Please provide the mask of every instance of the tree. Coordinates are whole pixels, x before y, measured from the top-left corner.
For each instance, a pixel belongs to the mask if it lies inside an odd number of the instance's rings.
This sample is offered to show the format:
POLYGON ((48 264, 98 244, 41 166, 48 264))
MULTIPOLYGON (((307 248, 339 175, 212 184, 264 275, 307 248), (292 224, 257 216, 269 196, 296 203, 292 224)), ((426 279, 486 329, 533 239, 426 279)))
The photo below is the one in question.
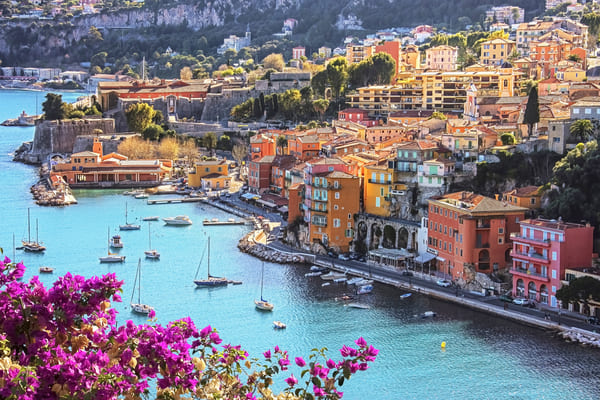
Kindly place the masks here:
POLYGON ((180 79, 185 80, 191 80, 193 76, 193 72, 189 66, 184 66, 180 71, 180 79))
POLYGON ((434 111, 431 116, 432 119, 447 120, 447 118, 445 114, 441 112, 437 111, 434 111))
POLYGON ((594 132, 594 127, 592 123, 589 119, 580 119, 571 124, 569 130, 572 137, 578 141, 582 142, 586 142, 591 139, 594 132))
POLYGON ((218 140, 216 135, 215 132, 207 132, 204 136, 202 140, 204 146, 208 151, 212 151, 216 146, 218 140))
POLYGON ((534 125, 538 123, 540 119, 539 109, 538 94, 537 87, 533 87, 530 91, 525 111, 523 122, 528 125, 528 136, 531 136, 533 131, 534 125))
POLYGON ((263 68, 267 69, 271 68, 277 71, 282 72, 284 68, 285 64, 284 57, 280 54, 271 53, 262 60, 263 68))
POLYGON ((179 151, 179 144, 176 138, 166 137, 161 140, 159 144, 157 149, 158 157, 163 159, 174 160, 178 159, 179 151))
POLYGON ((147 140, 156 141, 157 141, 163 136, 165 132, 163 128, 159 125, 152 123, 150 123, 141 133, 143 138, 147 140))
POLYGON ((370 83, 377 85, 387 85, 391 83, 392 79, 396 74, 396 62, 389 54, 385 53, 376 53, 372 58, 372 75, 370 83))
POLYGON ((323 117, 323 115, 327 110, 329 106, 329 101, 325 99, 318 99, 313 101, 313 107, 314 111, 318 113, 321 121, 322 121, 323 117))
POLYGON ((179 156, 186 159, 189 166, 193 165, 194 161, 198 158, 198 149, 195 140, 190 138, 183 142, 179 149, 179 156))
POLYGON ((130 105, 125 112, 125 113, 130 131, 141 133, 151 124, 153 119, 155 115, 155 110, 149 105, 145 103, 136 103, 130 105))
POLYGON ((328 64, 326 69, 327 73, 328 81, 331 86, 334 95, 337 101, 342 93, 348 78, 347 65, 347 60, 343 57, 337 57, 328 64))
POLYGON ((284 149, 287 148, 288 144, 288 140, 287 139, 284 135, 281 135, 277 137, 276 142, 276 147, 281 150, 280 151, 279 154, 283 155, 285 154, 284 149))
POLYGON ((236 161, 238 165, 241 165, 242 163, 246 158, 248 154, 248 147, 244 145, 240 144, 235 144, 232 149, 232 156, 236 161))
POLYGON ((281 96, 279 104, 282 112, 286 118, 290 119, 295 120, 299 110, 301 103, 301 96, 300 92, 296 89, 287 89, 281 96))
POLYGON ((586 304, 591 300, 600 301, 600 280, 594 278, 589 276, 584 276, 571 280, 568 285, 564 285, 555 293, 558 300, 562 301, 563 304, 582 302, 586 304))
POLYGON ((149 140, 144 140, 138 136, 129 137, 120 143, 117 149, 118 153, 128 157, 128 158, 133 160, 138 159, 153 159, 155 156, 155 146, 149 140))
POLYGON ((66 116, 66 111, 62 99, 62 95, 52 93, 48 93, 46 96, 46 101, 42 103, 42 110, 44 114, 44 118, 47 120, 63 120, 66 116))
POLYGON ((219 139, 217 144, 217 148, 221 150, 230 151, 232 146, 231 139, 229 136, 224 134, 219 139))
MULTIPOLYGON (((291 363, 287 352, 277 346, 264 352, 262 359, 252 358, 240 346, 224 345, 217 331, 209 325, 199 331, 191 318, 183 318, 163 326, 156 322, 154 309, 148 313, 149 321, 139 326, 129 319, 125 324, 117 323, 116 312, 110 302, 120 302, 123 284, 114 273, 90 278, 68 274, 58 279, 56 284, 47 289, 37 277, 22 283, 25 266, 5 258, 0 264, 0 306, 3 316, 0 320, 2 359, 0 395, 3 399, 132 399, 147 398, 153 384, 159 399, 190 398, 206 399, 213 398, 236 399, 273 398, 270 387, 278 371, 287 371, 291 363)), ((340 360, 329 359, 325 349, 313 351, 309 356, 309 365, 301 356, 294 359, 300 369, 298 376, 306 380, 301 383, 292 375, 284 380, 282 393, 274 397, 292 399, 339 398, 338 386, 359 370, 366 370, 379 352, 360 338, 355 341, 356 346, 342 346, 340 360)))

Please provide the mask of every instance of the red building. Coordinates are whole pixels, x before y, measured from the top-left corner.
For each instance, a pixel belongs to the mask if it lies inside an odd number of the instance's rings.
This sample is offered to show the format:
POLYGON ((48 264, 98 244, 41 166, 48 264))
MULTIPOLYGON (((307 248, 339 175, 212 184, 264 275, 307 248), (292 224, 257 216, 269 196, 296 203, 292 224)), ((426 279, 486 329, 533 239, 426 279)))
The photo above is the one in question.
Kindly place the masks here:
POLYGON ((288 139, 288 154, 294 156, 298 159, 302 161, 307 161, 318 156, 319 156, 321 148, 320 147, 320 142, 318 136, 314 135, 304 135, 302 136, 296 136, 288 139))
POLYGON ((270 186, 271 166, 275 156, 271 155, 272 156, 266 156, 257 160, 252 160, 248 162, 248 182, 249 190, 255 193, 262 193, 268 190, 270 186))
POLYGON ((368 116, 368 111, 363 110, 358 108, 349 108, 338 112, 338 120, 345 122, 351 122, 363 125, 368 127, 371 126, 375 126, 378 122, 377 120, 373 119, 368 116))
POLYGON ((555 295, 565 279, 565 269, 583 269, 592 266, 593 240, 593 227, 588 224, 584 225, 553 220, 535 219, 528 219, 520 222, 520 230, 510 236, 513 242, 512 254, 513 266, 510 272, 513 276, 513 295, 525 297, 540 303, 553 307, 558 307, 558 302, 555 295))
POLYGON ((519 231, 518 221, 523 221, 526 209, 470 192, 463 191, 429 199, 428 252, 436 255, 438 263, 438 270, 454 280, 461 280, 467 278, 467 274, 475 272, 490 273, 497 270, 509 268, 512 264, 510 256, 512 245, 509 234, 519 231))
POLYGON ((266 156, 275 155, 276 153, 276 138, 272 136, 265 134, 260 133, 260 134, 255 135, 250 138, 250 156, 251 160, 257 160, 262 158, 266 156))
POLYGON ((270 187, 270 191, 284 197, 287 197, 286 176, 286 172, 293 168, 296 163, 296 159, 294 156, 286 155, 277 155, 273 160, 271 166, 270 187))

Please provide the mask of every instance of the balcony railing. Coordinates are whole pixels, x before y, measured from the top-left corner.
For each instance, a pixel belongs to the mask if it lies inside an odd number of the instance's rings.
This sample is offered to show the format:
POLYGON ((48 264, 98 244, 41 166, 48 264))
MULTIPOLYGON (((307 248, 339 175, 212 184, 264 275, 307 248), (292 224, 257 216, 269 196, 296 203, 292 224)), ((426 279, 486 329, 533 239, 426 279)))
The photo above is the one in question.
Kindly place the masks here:
POLYGON ((376 180, 370 179, 369 178, 368 182, 374 184, 390 185, 392 183, 391 180, 385 180, 385 181, 374 179, 376 180))
POLYGON ((550 240, 548 239, 540 239, 532 238, 524 236, 519 233, 512 232, 510 235, 511 240, 518 242, 524 242, 526 243, 548 247, 550 246, 550 240))
POLYGON ((511 257, 516 258, 517 258, 529 261, 542 263, 547 264, 551 261, 547 258, 539 254, 535 253, 528 253, 530 254, 518 252, 513 250, 512 252, 511 250, 511 257))
POLYGON ((525 277, 533 277, 542 279, 546 281, 550 280, 548 275, 546 274, 542 274, 535 271, 530 271, 526 269, 520 268, 511 268, 510 273, 514 275, 517 275, 525 277))

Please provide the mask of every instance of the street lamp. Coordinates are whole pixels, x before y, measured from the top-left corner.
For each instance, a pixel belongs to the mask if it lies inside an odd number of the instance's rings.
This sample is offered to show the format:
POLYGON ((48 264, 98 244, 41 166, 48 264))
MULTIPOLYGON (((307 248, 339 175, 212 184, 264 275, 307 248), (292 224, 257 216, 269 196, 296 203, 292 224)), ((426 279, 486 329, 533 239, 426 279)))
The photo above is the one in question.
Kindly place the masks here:
POLYGON ((558 305, 559 309, 558 307, 558 325, 561 325, 561 313, 562 305, 562 301, 559 300, 558 305))

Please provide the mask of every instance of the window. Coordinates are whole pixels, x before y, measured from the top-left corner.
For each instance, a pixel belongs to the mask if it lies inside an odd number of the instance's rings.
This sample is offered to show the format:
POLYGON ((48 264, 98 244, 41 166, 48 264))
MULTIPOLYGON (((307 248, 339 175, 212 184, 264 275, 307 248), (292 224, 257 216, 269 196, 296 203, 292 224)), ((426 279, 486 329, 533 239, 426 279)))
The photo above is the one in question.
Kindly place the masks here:
POLYGON ((498 232, 499 234, 503 234, 504 232, 504 228, 500 227, 499 229, 498 227, 498 232))
POLYGON ((334 195, 335 199, 339 199, 340 197, 340 193, 339 192, 335 192, 335 197, 334 195))
POLYGON ((556 279, 557 277, 557 272, 554 268, 552 271, 552 279, 556 279))
POLYGON ((504 242, 504 237, 500 236, 499 238, 498 236, 498 244, 503 244, 504 242))
POLYGON ((339 228, 341 226, 340 221, 338 218, 334 218, 333 221, 333 227, 335 228, 339 228))
POLYGON ((556 251, 553 251, 552 254, 552 261, 556 261, 557 259, 557 255, 556 251))
POLYGON ((352 216, 349 212, 348 215, 348 219, 352 219, 352 216))

